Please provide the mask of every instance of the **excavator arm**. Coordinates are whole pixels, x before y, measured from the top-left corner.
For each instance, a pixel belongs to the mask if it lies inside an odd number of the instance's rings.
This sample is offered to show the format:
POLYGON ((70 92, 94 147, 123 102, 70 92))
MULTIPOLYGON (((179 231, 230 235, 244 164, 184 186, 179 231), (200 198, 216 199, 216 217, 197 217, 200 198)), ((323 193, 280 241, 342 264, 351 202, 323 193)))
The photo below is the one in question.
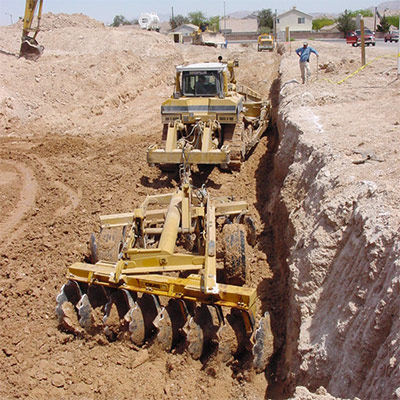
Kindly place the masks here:
POLYGON ((23 26, 22 40, 20 52, 20 57, 24 57, 27 59, 35 61, 40 57, 44 50, 44 47, 38 44, 36 37, 40 29, 40 23, 42 11, 43 4, 43 0, 26 0, 25 13, 24 15, 23 26), (36 27, 32 27, 33 21, 36 15, 37 23, 36 27), (34 36, 28 36, 32 32, 34 36))

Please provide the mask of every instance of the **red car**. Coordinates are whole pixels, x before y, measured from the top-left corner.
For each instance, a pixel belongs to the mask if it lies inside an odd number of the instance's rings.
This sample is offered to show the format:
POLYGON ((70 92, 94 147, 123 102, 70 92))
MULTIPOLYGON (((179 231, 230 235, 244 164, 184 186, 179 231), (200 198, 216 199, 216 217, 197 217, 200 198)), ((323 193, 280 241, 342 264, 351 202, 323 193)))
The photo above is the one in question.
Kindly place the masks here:
POLYGON ((384 35, 384 40, 385 42, 390 41, 390 42, 395 41, 393 42, 398 42, 399 38, 399 31, 396 31, 394 30, 389 32, 384 35))
MULTIPOLYGON (((361 30, 359 29, 355 31, 353 31, 348 33, 346 37, 346 43, 351 44, 353 45, 351 46, 360 46, 361 44, 361 30)), ((370 30, 366 28, 364 30, 365 43, 368 47, 370 45, 375 46, 375 33, 370 30)))

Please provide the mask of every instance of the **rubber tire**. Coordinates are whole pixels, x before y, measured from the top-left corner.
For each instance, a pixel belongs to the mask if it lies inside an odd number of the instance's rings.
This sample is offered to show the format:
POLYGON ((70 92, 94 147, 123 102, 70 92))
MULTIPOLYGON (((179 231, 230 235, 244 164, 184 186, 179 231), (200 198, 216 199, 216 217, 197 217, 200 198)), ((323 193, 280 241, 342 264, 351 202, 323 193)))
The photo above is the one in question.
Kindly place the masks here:
POLYGON ((225 283, 240 286, 244 284, 246 280, 246 233, 243 225, 235 223, 236 224, 229 224, 225 225, 222 232, 224 247, 224 267, 223 274, 224 272, 225 283))
POLYGON ((90 240, 90 259, 91 263, 95 263, 101 260, 113 262, 117 262, 119 254, 122 248, 124 240, 124 229, 119 227, 117 228, 105 228, 97 235, 92 234, 90 240))

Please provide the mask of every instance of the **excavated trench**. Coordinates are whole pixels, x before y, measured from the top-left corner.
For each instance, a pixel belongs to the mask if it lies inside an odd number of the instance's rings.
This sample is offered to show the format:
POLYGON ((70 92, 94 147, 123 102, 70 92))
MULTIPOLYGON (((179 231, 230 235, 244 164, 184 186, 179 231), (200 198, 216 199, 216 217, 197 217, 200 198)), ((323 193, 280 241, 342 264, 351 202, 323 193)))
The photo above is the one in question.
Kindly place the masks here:
POLYGON ((273 275, 272 279, 263 281, 258 287, 260 296, 271 312, 275 351, 267 371, 269 384, 266 397, 274 399, 296 397, 296 388, 305 387, 311 392, 345 398, 399 398, 400 390, 398 385, 400 373, 395 361, 399 358, 399 321, 396 315, 399 305, 399 233, 390 228, 390 214, 385 206, 384 198, 373 182, 359 181, 348 183, 335 171, 338 161, 328 150, 319 148, 308 141, 304 131, 292 120, 287 110, 283 95, 279 94, 280 80, 276 80, 271 90, 276 128, 269 136, 269 150, 262 159, 257 170, 257 208, 265 227, 260 244, 265 250, 273 275), (265 170, 270 171, 265 178, 265 170))

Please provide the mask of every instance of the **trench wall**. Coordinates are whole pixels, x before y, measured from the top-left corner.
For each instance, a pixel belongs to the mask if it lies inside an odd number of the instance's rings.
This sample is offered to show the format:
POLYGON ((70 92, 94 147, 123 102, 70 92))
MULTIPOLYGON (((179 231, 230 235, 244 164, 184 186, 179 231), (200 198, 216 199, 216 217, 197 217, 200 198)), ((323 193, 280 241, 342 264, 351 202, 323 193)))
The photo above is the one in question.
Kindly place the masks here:
MULTIPOLYGON (((287 286, 286 329, 286 341, 278 362, 278 375, 283 387, 289 388, 290 395, 297 386, 304 386, 313 392, 323 385, 331 395, 343 398, 378 399, 400 398, 400 265, 399 256, 400 252, 399 229, 386 205, 384 196, 373 181, 345 179, 342 160, 329 151, 329 146, 320 146, 313 143, 306 131, 293 121, 285 100, 285 95, 281 94, 277 120, 280 142, 274 161, 274 177, 276 189, 266 211, 271 216, 276 245, 278 266, 287 286)), ((282 82, 286 80, 281 69, 282 82)))

